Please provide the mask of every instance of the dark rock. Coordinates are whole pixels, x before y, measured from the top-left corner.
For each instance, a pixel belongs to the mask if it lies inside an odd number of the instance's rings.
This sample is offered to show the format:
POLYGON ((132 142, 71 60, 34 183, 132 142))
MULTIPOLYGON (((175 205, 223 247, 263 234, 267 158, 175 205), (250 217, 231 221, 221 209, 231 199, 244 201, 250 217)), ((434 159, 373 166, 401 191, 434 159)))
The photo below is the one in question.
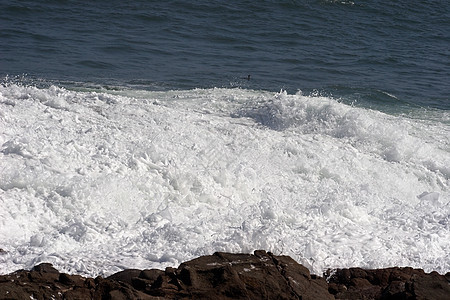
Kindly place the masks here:
POLYGON ((95 280, 91 278, 87 278, 77 275, 60 274, 51 264, 42 264, 34 267, 31 271, 20 270, 8 275, 0 275, 0 299, 152 299, 152 297, 141 292, 135 289, 126 283, 97 277, 95 280))
POLYGON ((387 299, 391 298, 402 299, 406 299, 413 296, 411 295, 413 294, 408 293, 405 282, 399 281, 393 281, 389 283, 389 285, 383 290, 382 295, 382 297, 387 299))
POLYGON ((123 299, 152 299, 152 297, 141 292, 135 289, 127 283, 122 282, 108 279, 97 280, 99 281, 94 292, 93 293, 93 298, 96 299, 118 299, 116 300, 123 299))
POLYGON ((86 282, 86 279, 79 275, 70 275, 63 273, 62 272, 59 276, 59 280, 58 280, 61 284, 74 287, 84 287, 86 282))
POLYGON ((165 273, 161 270, 157 269, 148 269, 146 270, 142 270, 138 277, 144 279, 148 280, 153 282, 157 280, 158 277, 165 273))
POLYGON ((108 277, 108 279, 125 282, 129 284, 132 284, 132 279, 139 276, 141 272, 141 270, 135 269, 128 269, 114 274, 108 277))
POLYGON ((450 280, 444 276, 441 275, 435 272, 433 272, 428 275, 417 276, 412 278, 411 288, 414 292, 416 299, 450 299, 450 280))
POLYGON ((178 269, 168 268, 161 274, 151 287, 146 289, 146 293, 155 296, 161 296, 167 298, 178 298, 182 297, 212 299, 315 299, 334 299, 328 291, 327 282, 322 278, 318 277, 312 278, 308 269, 300 265, 289 257, 283 256, 275 256, 264 251, 256 251, 254 255, 246 254, 216 253, 210 256, 204 256, 181 264, 178 269))
POLYGON ((108 277, 87 278, 58 272, 51 264, 44 263, 36 266, 30 271, 20 270, 8 275, 0 275, 0 299, 154 299, 257 299, 450 299, 450 272, 444 276, 434 272, 428 274, 419 269, 405 268, 393 268, 369 270, 359 268, 339 269, 325 274, 328 281, 316 275, 311 275, 308 269, 286 256, 277 256, 258 249, 253 255, 249 254, 214 253, 213 255, 200 257, 181 264, 178 268, 167 268, 163 271, 154 269, 142 270, 131 269, 116 273, 108 277))
POLYGON ((358 268, 342 269, 338 269, 335 273, 328 277, 329 283, 329 292, 333 294, 336 299, 444 299, 450 299, 450 281, 446 277, 435 272, 427 274, 421 269, 414 269, 409 267, 401 268, 391 268, 371 270, 363 270, 358 268))
POLYGON ((50 263, 44 263, 37 265, 34 267, 33 267, 32 271, 34 271, 42 273, 48 273, 59 274, 59 271, 54 268, 50 263))
POLYGON ((138 290, 145 291, 151 288, 151 287, 154 282, 155 281, 151 281, 144 279, 136 277, 135 276, 132 280, 131 284, 134 288, 138 290))
POLYGON ((84 299, 93 299, 94 295, 91 289, 85 288, 76 287, 72 289, 57 293, 59 297, 52 298, 55 299, 65 299, 69 300, 84 299))
POLYGON ((44 263, 37 265, 29 272, 28 276, 30 280, 30 281, 43 282, 53 282, 57 281, 60 275, 58 270, 55 269, 51 264, 47 263, 44 263))

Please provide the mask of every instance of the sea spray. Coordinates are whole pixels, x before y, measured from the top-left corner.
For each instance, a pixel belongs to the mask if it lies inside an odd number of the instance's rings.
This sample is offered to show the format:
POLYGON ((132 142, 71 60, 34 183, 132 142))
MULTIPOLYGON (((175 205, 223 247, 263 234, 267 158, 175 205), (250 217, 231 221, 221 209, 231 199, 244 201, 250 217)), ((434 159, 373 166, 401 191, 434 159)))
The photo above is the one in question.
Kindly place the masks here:
POLYGON ((161 268, 216 251, 249 252, 260 249, 288 255, 310 267, 317 275, 326 267, 379 267, 406 265, 445 272, 450 268, 449 191, 450 166, 448 124, 437 119, 427 120, 387 114, 377 111, 347 105, 331 98, 241 89, 202 89, 159 92, 126 89, 75 91, 55 86, 40 88, 28 85, 9 84, 0 86, 0 167, 0 237, 5 254, 0 255, 2 273, 32 266, 39 262, 51 262, 61 270, 93 276, 100 274, 107 275, 125 268, 161 268))

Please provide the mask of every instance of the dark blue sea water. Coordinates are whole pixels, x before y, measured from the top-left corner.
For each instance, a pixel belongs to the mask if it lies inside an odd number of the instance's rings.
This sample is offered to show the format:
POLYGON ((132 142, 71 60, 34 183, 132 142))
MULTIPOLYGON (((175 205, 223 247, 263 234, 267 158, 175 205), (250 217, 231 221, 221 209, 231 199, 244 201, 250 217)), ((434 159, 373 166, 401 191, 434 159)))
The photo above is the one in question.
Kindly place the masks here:
POLYGON ((2 0, 0 4, 0 76, 10 78, 26 75, 20 80, 57 82, 61 85, 82 84, 99 84, 105 86, 131 86, 152 90, 184 89, 218 87, 240 87, 260 90, 317 93, 335 97, 345 101, 373 107, 406 106, 421 106, 450 110, 450 1, 443 0, 381 1, 373 0, 335 1, 315 0, 293 1, 142 1, 65 1, 61 0, 31 1, 18 1, 2 0), (251 81, 245 80, 250 73, 251 81))

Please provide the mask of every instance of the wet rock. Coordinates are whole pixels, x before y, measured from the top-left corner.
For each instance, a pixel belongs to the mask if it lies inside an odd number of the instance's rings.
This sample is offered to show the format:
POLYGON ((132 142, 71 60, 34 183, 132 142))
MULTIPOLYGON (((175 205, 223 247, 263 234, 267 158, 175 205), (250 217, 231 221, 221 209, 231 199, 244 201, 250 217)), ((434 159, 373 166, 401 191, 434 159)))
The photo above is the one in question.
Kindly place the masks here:
POLYGON ((423 270, 410 268, 411 267, 401 268, 396 267, 392 268, 369 270, 364 270, 359 268, 339 269, 334 273, 328 276, 329 286, 329 292, 334 295, 336 299, 443 299, 450 299, 450 280, 444 276, 434 272, 427 274, 423 270))
POLYGON ((86 278, 81 276, 61 273, 50 264, 45 263, 36 266, 30 271, 20 270, 8 275, 0 275, 0 299, 180 299, 304 299, 450 299, 450 273, 443 275, 433 272, 429 274, 420 269, 404 268, 391 268, 372 270, 358 268, 340 269, 325 273, 328 283, 324 278, 310 274, 308 269, 287 256, 279 256, 260 250, 252 254, 235 254, 218 252, 212 255, 200 257, 181 264, 178 268, 167 268, 163 271, 154 269, 143 270, 131 269, 116 273, 108 277, 86 278))
POLYGON ((61 273, 60 275, 59 273, 59 278, 58 280, 61 284, 69 286, 74 286, 81 287, 85 285, 85 281, 86 279, 79 275, 69 275, 65 273, 61 273))
POLYGON ((157 269, 148 269, 146 270, 142 270, 140 274, 139 273, 139 278, 145 279, 153 282, 157 280, 158 277, 165 273, 161 270, 157 269))
POLYGON ((309 270, 296 262, 292 258, 285 256, 278 256, 262 251, 256 251, 254 255, 248 254, 235 254, 218 252, 212 255, 200 257, 182 264, 177 268, 168 268, 164 271, 144 271, 132 282, 134 288, 155 297, 163 297, 167 299, 192 298, 215 299, 335 299, 328 291, 328 285, 322 277, 311 276, 309 270))
POLYGON ((132 284, 132 279, 139 276, 141 272, 141 270, 135 269, 128 269, 114 274, 106 278, 112 280, 125 282, 129 284, 132 284))
POLYGON ((30 271, 20 270, 8 275, 0 275, 0 299, 152 299, 152 297, 141 292, 124 282, 97 277, 95 280, 91 278, 87 278, 77 275, 70 275, 63 273, 59 273, 51 264, 45 263, 36 266, 30 271))
POLYGON ((54 268, 50 263, 43 263, 38 265, 37 265, 34 267, 33 267, 32 271, 35 271, 41 273, 59 274, 59 271, 54 268))

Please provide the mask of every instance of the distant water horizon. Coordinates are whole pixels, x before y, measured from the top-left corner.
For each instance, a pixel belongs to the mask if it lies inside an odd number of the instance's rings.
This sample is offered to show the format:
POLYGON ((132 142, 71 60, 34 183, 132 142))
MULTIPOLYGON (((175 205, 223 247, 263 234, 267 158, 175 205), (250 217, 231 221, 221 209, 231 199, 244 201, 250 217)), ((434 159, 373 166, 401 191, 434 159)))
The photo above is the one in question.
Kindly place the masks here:
POLYGON ((2 1, 0 8, 2 29, 0 75, 13 77, 24 75, 33 79, 44 79, 59 82, 81 82, 124 86, 131 85, 146 89, 157 90, 223 87, 239 87, 273 91, 286 90, 292 94, 299 90, 326 94, 356 102, 370 102, 374 105, 387 101, 391 105, 406 104, 443 109, 450 109, 450 58, 449 47, 450 31, 449 4, 445 1, 399 1, 395 2, 306 0, 308 1, 233 1, 225 3, 218 1, 136 1, 125 3, 121 1, 86 3, 78 0, 69 4, 63 1, 36 2, 32 1, 2 1), (241 80, 251 74, 251 81, 241 80))

